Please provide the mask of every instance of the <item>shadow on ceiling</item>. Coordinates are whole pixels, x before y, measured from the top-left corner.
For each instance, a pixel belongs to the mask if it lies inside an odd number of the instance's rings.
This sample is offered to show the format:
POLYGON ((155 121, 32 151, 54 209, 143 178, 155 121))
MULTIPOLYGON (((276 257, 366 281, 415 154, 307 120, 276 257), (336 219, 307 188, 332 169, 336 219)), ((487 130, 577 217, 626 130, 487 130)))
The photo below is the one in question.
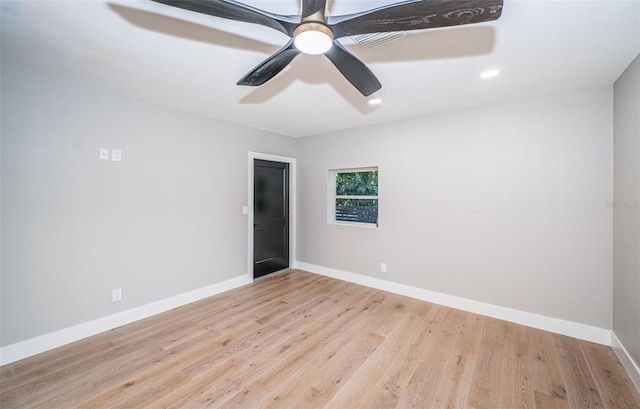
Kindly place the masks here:
POLYGON ((172 17, 117 4, 109 3, 108 6, 112 11, 131 24, 140 28, 162 34, 224 47, 250 51, 261 52, 267 54, 272 53, 277 46, 226 32, 203 25, 172 17))
POLYGON ((406 37, 388 43, 379 47, 367 50, 359 45, 354 45, 349 48, 351 52, 356 52, 363 61, 382 62, 421 61, 469 57, 488 54, 493 51, 495 42, 495 29, 490 26, 460 26, 447 28, 409 32, 406 37))
MULTIPOLYGON (((348 49, 365 63, 406 62, 449 59, 470 57, 488 54, 493 50, 495 42, 495 31, 493 27, 474 27, 461 27, 409 33, 406 37, 379 47, 367 50, 357 44, 347 45, 348 49)), ((253 90, 238 102, 242 104, 261 104, 278 95, 296 81, 300 81, 311 84, 328 83, 351 105, 365 116, 380 107, 368 104, 368 98, 364 97, 322 56, 298 55, 286 69, 266 84, 253 90)))

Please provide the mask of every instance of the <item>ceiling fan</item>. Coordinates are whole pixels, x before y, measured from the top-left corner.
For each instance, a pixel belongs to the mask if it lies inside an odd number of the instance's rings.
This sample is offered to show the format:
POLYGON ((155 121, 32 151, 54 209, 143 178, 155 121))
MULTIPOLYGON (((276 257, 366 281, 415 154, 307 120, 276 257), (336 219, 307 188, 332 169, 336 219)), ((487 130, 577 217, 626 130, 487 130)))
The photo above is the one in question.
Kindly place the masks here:
POLYGON ((338 16, 326 15, 326 0, 301 0, 302 10, 300 15, 287 16, 272 13, 232 0, 151 0, 156 2, 183 9, 231 20, 259 24, 280 31, 291 38, 285 46, 258 65, 238 81, 237 85, 259 86, 270 80, 281 71, 300 53, 315 54, 324 54, 353 86, 365 96, 369 96, 381 88, 380 82, 364 63, 345 49, 338 40, 343 37, 364 34, 416 30, 485 22, 498 19, 502 11, 503 0, 408 0, 358 13, 338 16))

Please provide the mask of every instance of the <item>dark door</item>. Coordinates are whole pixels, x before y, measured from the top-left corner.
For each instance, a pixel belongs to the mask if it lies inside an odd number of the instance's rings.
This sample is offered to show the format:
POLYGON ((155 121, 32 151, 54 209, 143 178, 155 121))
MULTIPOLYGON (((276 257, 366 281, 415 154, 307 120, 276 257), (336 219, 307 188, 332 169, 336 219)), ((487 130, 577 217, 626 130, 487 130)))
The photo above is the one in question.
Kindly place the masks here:
POLYGON ((255 159, 254 166, 254 244, 253 252, 254 258, 254 279, 289 267, 289 164, 255 159))

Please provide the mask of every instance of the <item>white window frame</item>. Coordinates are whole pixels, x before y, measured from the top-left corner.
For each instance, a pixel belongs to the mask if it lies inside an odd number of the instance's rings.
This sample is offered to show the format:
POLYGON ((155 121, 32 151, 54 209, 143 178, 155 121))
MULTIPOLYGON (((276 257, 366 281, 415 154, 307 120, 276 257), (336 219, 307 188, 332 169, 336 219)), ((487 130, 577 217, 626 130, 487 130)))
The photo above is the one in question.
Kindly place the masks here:
POLYGON ((380 206, 380 193, 379 166, 371 166, 369 167, 347 168, 331 169, 328 171, 327 188, 327 223, 336 225, 353 226, 369 228, 378 228, 380 223, 379 204, 380 206), (378 172, 378 196, 336 195, 336 175, 340 173, 369 172, 374 171, 378 172), (377 223, 342 221, 336 220, 335 211, 336 199, 371 199, 378 200, 378 218, 377 223))

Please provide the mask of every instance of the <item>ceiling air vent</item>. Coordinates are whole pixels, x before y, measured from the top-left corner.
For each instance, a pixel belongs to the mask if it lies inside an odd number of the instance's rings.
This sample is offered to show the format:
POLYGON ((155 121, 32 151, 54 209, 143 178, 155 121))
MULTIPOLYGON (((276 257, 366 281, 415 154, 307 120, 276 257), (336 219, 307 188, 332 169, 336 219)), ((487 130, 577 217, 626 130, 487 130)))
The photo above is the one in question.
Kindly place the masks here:
POLYGON ((361 45, 365 49, 367 50, 375 48, 407 36, 407 32, 403 31, 397 32, 374 33, 351 36, 352 40, 361 45))

